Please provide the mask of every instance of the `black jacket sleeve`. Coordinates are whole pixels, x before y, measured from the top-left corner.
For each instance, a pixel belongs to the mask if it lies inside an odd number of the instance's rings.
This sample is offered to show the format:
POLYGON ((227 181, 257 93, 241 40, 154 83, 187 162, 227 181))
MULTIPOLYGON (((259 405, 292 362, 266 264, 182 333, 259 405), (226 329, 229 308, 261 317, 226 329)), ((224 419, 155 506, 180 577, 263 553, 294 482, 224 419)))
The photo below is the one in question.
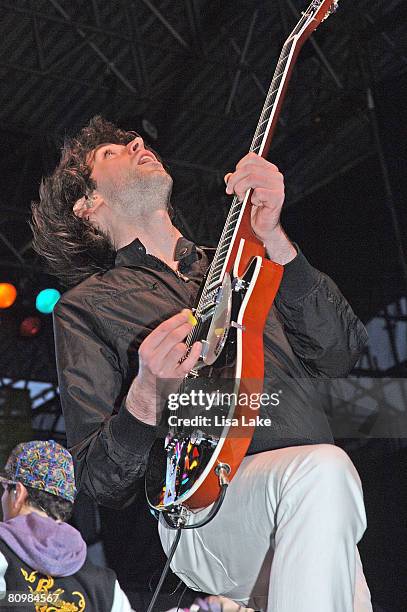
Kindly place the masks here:
POLYGON ((354 366, 367 340, 367 332, 334 282, 328 277, 311 266, 300 251, 295 259, 285 265, 283 278, 274 303, 280 315, 285 332, 292 349, 310 375, 331 378, 346 376, 354 366))
POLYGON ((104 336, 94 327, 97 323, 80 304, 62 298, 54 312, 54 327, 60 394, 68 440, 68 445, 74 459, 77 485, 100 504, 112 507, 118 507, 134 499, 142 484, 141 479, 145 472, 148 455, 156 436, 156 428, 138 421, 125 407, 125 400, 121 396, 123 378, 115 353, 100 339, 104 336))

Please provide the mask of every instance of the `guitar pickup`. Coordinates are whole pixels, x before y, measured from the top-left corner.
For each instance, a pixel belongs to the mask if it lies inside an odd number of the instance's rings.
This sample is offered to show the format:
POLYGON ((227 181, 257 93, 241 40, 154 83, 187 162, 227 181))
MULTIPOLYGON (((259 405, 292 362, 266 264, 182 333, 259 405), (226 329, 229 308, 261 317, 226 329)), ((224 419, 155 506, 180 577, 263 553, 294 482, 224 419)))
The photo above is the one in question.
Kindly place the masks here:
POLYGON ((200 356, 201 359, 204 359, 208 353, 209 349, 209 343, 207 340, 203 340, 201 341, 202 345, 200 356))

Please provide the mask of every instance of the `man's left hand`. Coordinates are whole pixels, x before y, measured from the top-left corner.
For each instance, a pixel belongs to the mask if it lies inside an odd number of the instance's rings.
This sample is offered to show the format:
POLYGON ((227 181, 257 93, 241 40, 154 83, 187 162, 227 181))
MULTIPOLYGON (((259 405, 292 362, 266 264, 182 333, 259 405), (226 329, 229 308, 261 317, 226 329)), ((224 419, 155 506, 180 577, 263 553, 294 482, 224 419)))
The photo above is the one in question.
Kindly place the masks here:
POLYGON ((285 234, 280 224, 281 211, 284 200, 284 178, 275 165, 251 151, 237 163, 235 172, 225 175, 226 193, 237 195, 238 199, 243 200, 247 191, 252 188, 251 203, 252 203, 251 220, 252 228, 255 234, 265 245, 269 256, 275 261, 284 264, 296 257, 297 251, 285 234))

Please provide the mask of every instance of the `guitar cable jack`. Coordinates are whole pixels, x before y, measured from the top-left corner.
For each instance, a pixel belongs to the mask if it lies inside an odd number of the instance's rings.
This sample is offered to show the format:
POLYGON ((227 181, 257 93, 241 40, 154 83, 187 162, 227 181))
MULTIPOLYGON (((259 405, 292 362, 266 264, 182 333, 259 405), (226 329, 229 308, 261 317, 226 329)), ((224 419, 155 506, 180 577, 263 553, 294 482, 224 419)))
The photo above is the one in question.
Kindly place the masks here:
POLYGON ((224 485, 228 486, 229 484, 229 479, 228 477, 231 471, 231 467, 227 464, 221 463, 220 462, 215 469, 215 474, 218 476, 220 488, 224 485))

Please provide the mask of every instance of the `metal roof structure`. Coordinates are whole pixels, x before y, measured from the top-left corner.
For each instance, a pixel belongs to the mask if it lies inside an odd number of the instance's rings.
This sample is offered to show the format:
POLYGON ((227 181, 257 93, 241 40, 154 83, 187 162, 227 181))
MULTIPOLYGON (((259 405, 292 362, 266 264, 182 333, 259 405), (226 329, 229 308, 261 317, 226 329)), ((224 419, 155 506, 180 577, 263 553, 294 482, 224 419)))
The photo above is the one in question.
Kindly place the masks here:
MULTIPOLYGON (((225 0, 217 2, 199 0, 0 0, 0 67, 1 83, 0 114, 2 174, 1 211, 11 216, 0 228, 10 246, 29 256, 29 232, 17 231, 14 215, 26 216, 31 197, 36 195, 39 177, 52 169, 62 137, 83 125, 94 114, 101 113, 126 128, 140 128, 163 155, 175 175, 181 220, 194 233, 207 240, 213 232, 202 219, 198 228, 196 211, 208 206, 218 212, 223 177, 247 150, 282 44, 308 2, 301 0, 225 0)), ((293 205, 317 187, 373 153, 367 113, 367 88, 397 78, 407 70, 407 52, 402 42, 406 27, 405 8, 401 0, 340 0, 338 11, 319 28, 300 55, 270 155, 284 169, 287 186, 287 205, 293 205)), ((20 260, 4 242, 0 254, 20 260)))

